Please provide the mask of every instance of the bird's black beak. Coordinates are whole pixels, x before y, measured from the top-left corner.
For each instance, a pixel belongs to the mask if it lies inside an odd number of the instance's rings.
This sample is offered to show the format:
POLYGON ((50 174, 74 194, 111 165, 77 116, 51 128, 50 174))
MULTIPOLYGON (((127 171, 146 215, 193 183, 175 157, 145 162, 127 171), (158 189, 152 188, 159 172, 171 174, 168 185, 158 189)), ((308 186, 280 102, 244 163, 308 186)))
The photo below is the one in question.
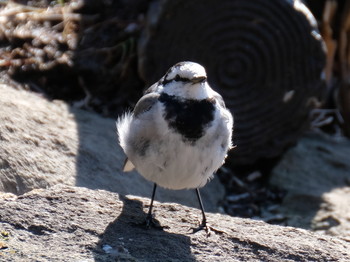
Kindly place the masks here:
POLYGON ((203 81, 206 81, 207 77, 205 76, 201 76, 193 78, 192 77, 191 81, 193 84, 205 82, 203 81))

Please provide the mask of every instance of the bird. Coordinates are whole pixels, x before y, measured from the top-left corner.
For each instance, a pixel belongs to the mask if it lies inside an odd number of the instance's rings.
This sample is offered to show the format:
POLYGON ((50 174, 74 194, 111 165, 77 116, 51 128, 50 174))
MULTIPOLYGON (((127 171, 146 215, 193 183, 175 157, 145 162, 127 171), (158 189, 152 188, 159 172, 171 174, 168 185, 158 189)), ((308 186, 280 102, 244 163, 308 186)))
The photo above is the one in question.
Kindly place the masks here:
POLYGON ((195 189, 202 215, 202 222, 194 232, 207 228, 207 221, 199 189, 212 179, 215 172, 224 164, 228 152, 232 147, 233 117, 230 111, 226 107, 222 96, 211 88, 207 80, 207 74, 205 68, 199 63, 188 61, 183 61, 172 66, 161 79, 145 90, 144 94, 136 104, 133 110, 125 113, 117 119, 116 125, 119 143, 127 157, 125 162, 123 171, 128 172, 135 169, 146 179, 154 183, 151 201, 146 219, 146 224, 148 228, 154 224, 152 213, 153 203, 157 186, 173 190, 188 189, 195 189))

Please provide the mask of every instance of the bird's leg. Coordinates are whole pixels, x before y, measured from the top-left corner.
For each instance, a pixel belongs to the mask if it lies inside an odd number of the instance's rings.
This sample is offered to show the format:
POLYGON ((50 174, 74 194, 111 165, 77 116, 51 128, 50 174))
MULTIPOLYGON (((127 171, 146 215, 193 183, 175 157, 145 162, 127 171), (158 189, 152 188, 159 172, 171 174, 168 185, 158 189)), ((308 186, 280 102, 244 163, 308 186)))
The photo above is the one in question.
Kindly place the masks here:
POLYGON ((202 201, 199 189, 197 188, 196 187, 196 192, 197 196, 200 206, 202 214, 202 221, 201 226, 206 227, 206 217, 202 201))
POLYGON ((154 187, 153 188, 151 201, 148 213, 146 219, 146 225, 148 228, 152 226, 154 224, 152 214, 153 203, 154 199, 157 186, 157 185, 158 184, 154 183, 154 187))
POLYGON ((207 232, 208 230, 206 223, 206 217, 200 193, 198 188, 196 188, 196 192, 199 203, 201 209, 202 215, 202 221, 198 228, 193 228, 193 233, 195 233, 201 230, 205 229, 207 232))

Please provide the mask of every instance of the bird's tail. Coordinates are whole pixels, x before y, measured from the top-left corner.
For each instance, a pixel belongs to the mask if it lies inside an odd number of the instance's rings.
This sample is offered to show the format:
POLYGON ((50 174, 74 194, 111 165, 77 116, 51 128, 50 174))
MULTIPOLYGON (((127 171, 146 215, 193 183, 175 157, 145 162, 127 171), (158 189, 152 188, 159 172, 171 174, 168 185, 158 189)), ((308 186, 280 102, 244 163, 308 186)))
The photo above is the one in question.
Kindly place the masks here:
POLYGON ((131 112, 127 112, 117 119, 116 123, 118 139, 120 145, 123 149, 126 154, 127 151, 127 143, 130 126, 132 119, 132 114, 131 112))

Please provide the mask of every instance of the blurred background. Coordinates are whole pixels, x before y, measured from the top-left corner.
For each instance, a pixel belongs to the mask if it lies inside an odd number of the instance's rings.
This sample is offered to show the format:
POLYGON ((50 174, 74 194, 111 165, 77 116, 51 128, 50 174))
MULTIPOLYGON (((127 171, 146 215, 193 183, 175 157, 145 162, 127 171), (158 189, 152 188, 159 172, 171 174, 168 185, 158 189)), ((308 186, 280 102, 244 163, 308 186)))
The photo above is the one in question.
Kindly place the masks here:
MULTIPOLYGON (((235 120, 234 135, 235 149, 231 151, 224 167, 217 172, 226 190, 225 198, 219 204, 223 212, 236 216, 259 218, 271 223, 293 225, 323 231, 342 224, 338 215, 322 214, 316 224, 310 225, 312 218, 316 216, 324 193, 336 188, 346 187, 339 194, 349 199, 350 171, 350 67, 350 1, 343 0, 266 0, 206 1, 164 0, 153 1, 139 0, 8 1, 0 0, 0 81, 15 88, 36 91, 49 100, 63 100, 74 107, 97 113, 105 117, 116 119, 118 115, 133 107, 145 89, 159 79, 172 64, 186 60, 199 62, 207 69, 209 84, 222 95, 235 120)), ((342 202, 344 198, 337 196, 336 203, 342 202)))

